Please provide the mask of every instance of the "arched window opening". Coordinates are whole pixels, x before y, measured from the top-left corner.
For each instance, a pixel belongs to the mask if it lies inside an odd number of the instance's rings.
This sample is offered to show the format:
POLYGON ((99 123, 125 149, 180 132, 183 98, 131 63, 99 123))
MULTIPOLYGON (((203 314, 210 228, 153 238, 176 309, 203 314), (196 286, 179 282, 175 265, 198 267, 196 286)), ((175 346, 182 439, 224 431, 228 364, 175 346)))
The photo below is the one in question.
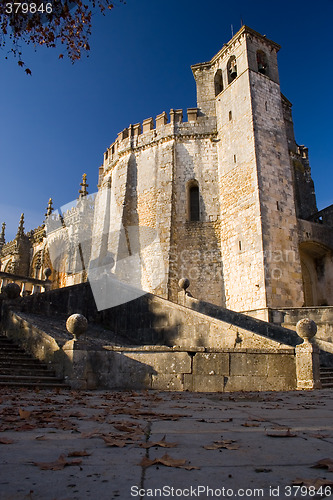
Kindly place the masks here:
POLYGON ((214 80, 215 92, 215 96, 216 96, 223 91, 223 84, 222 73, 221 69, 218 69, 215 74, 214 80))
POLYGON ((268 73, 268 64, 266 55, 264 51, 260 50, 258 50, 257 53, 257 58, 258 72, 262 74, 267 75, 268 73))
POLYGON ((228 82, 229 85, 237 76, 237 67, 236 58, 235 56, 231 56, 227 64, 228 82))
POLYGON ((188 185, 188 220, 191 221, 199 221, 200 219, 200 205, 199 198, 200 200, 199 186, 197 181, 191 181, 188 185))

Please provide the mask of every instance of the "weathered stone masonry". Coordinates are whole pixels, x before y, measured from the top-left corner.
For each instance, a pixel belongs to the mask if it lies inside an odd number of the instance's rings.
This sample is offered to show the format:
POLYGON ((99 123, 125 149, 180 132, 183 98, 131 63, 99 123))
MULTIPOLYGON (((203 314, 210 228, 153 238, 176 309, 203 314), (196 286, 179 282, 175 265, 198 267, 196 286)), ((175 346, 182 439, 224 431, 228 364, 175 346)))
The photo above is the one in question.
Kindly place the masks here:
POLYGON ((91 206, 83 209, 82 204, 87 195, 85 178, 77 207, 63 217, 70 226, 65 239, 60 228, 52 233, 46 245, 42 227, 26 235, 21 230, 14 242, 4 244, 4 230, 1 239, 1 271, 18 269, 35 277, 41 277, 44 267, 53 267, 52 279, 55 287, 79 283, 85 280, 89 263, 113 261, 118 278, 127 275, 125 255, 135 256, 139 251, 144 258, 144 263, 132 277, 133 284, 177 303, 179 278, 185 276, 191 280, 191 293, 197 298, 238 311, 244 311, 268 320, 267 310, 276 308, 327 305, 333 304, 333 211, 331 206, 318 212, 306 146, 297 145, 294 138, 291 104, 280 92, 277 58, 279 45, 244 25, 235 35, 210 61, 192 66, 197 89, 197 107, 188 109, 186 119, 180 109, 170 109, 169 117, 165 112, 124 129, 104 154, 104 161, 99 170, 98 194, 91 206), (149 230, 155 231, 159 238, 162 258, 156 270, 156 246, 147 244, 149 230), (131 238, 133 228, 140 228, 136 245, 131 238), (79 249, 80 231, 86 235, 84 248, 79 249), (57 262, 52 262, 52 254, 57 256, 57 262), (56 249, 65 248, 62 254, 56 249))

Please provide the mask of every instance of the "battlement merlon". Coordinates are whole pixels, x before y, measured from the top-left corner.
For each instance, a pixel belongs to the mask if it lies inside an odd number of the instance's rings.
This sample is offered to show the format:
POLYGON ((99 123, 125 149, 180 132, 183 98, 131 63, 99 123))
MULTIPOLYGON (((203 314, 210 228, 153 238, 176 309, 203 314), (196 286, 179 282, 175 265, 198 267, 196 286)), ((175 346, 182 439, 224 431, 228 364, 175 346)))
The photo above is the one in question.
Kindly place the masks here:
POLYGON ((216 135, 216 119, 200 116, 199 109, 195 107, 187 109, 187 122, 183 122, 183 109, 170 109, 170 119, 168 122, 168 116, 165 111, 156 116, 154 125, 154 119, 151 117, 143 120, 142 125, 139 123, 132 125, 117 134, 117 138, 104 153, 104 161, 99 172, 99 185, 101 184, 102 176, 104 170, 109 168, 110 164, 118 158, 119 154, 125 151, 129 148, 135 149, 141 147, 145 147, 153 142, 169 137, 187 135, 205 135, 209 134, 216 135))

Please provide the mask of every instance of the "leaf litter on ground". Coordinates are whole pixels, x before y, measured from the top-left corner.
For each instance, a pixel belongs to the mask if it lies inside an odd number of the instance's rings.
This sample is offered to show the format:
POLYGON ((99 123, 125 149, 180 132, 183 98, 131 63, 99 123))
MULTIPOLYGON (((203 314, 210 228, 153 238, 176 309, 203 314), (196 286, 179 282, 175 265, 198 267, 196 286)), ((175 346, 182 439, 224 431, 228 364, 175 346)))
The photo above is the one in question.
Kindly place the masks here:
POLYGON ((166 454, 162 456, 163 457, 152 459, 152 460, 146 457, 144 457, 138 465, 139 465, 145 468, 150 467, 150 466, 160 464, 169 467, 181 468, 187 470, 198 470, 201 468, 194 466, 190 465, 186 463, 186 459, 173 459, 170 455, 166 454))

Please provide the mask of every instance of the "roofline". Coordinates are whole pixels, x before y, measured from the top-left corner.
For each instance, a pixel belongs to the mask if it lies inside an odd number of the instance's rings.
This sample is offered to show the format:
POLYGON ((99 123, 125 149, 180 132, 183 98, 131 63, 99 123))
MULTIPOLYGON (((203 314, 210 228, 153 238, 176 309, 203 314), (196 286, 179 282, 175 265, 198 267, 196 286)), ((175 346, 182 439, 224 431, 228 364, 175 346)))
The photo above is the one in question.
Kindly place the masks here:
POLYGON ((248 33, 260 39, 271 46, 273 46, 278 53, 281 46, 275 42, 267 38, 244 24, 239 31, 235 34, 229 42, 223 45, 219 52, 215 55, 213 57, 210 61, 191 65, 191 70, 204 67, 209 67, 213 65, 216 61, 219 58, 229 49, 231 45, 235 43, 240 36, 244 33, 248 33))

